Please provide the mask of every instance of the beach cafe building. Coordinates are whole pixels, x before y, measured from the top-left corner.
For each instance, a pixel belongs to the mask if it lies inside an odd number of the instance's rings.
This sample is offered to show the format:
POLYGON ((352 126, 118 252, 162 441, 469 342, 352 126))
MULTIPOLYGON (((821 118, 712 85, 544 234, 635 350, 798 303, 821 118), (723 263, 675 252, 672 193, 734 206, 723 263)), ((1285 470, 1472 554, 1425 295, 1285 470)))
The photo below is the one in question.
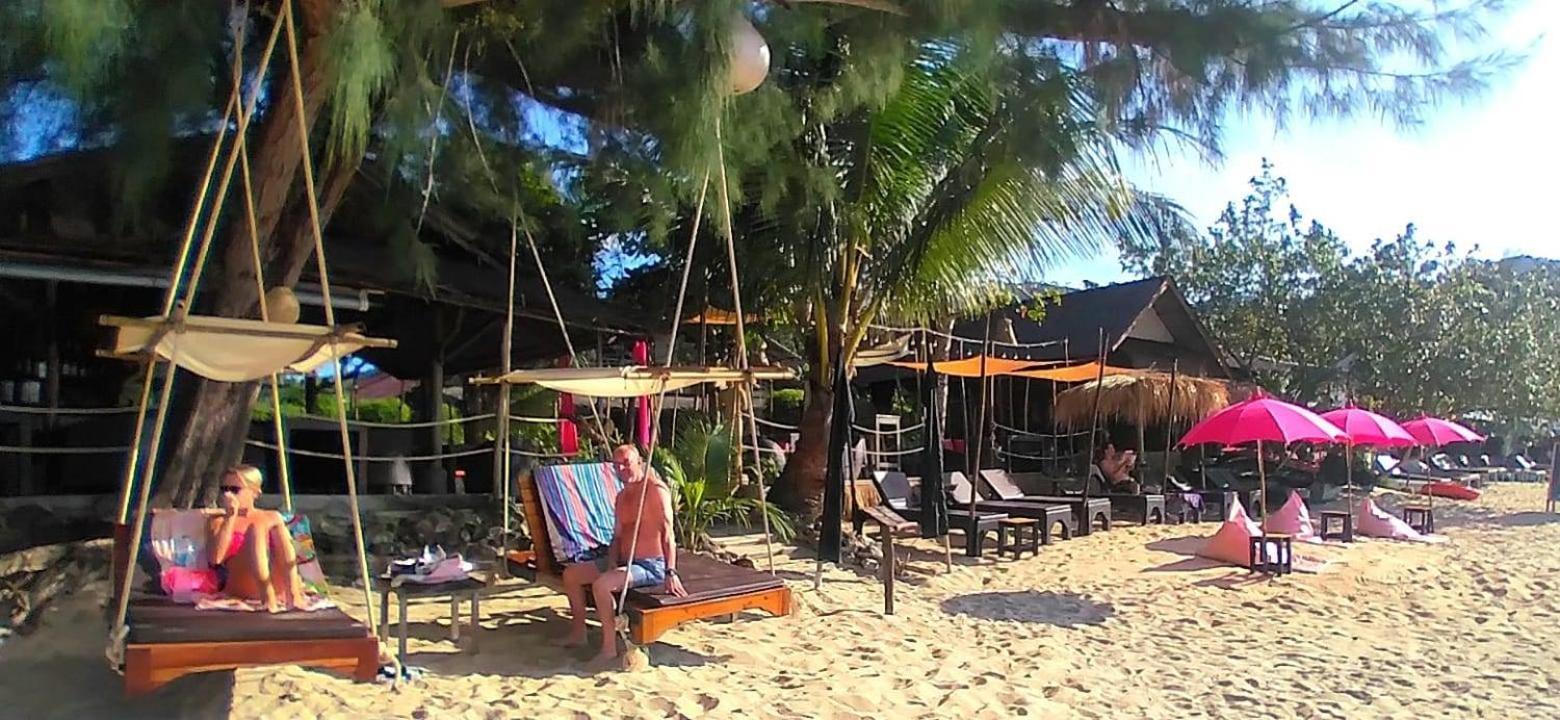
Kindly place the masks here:
MULTIPOLYGON (((990 313, 994 356, 1064 364, 1088 363, 1103 358, 1107 366, 1158 371, 1219 380, 1233 379, 1226 357, 1170 277, 1155 278, 1069 291, 1053 297, 1051 288, 1016 288, 1018 300, 990 313)), ((995 446, 993 463, 1000 464, 1006 452, 1033 458, 1078 453, 1087 445, 1087 428, 1056 427, 1052 410, 1056 395, 1073 383, 999 376, 993 379, 989 390, 988 427, 995 446)), ((946 415, 948 446, 961 450, 948 458, 957 468, 962 461, 962 441, 977 422, 980 385, 976 379, 950 378, 946 415)), ((913 392, 914 373, 887 365, 861 369, 856 382, 870 393, 874 408, 890 425, 898 419, 891 414, 895 392, 913 392)), ((952 335, 966 341, 952 341, 949 358, 977 355, 987 327, 986 314, 954 323, 952 335)), ((1105 430, 1125 446, 1136 445, 1137 431, 1121 423, 1106 423, 1105 430)), ((1151 433, 1148 451, 1162 451, 1163 433, 1151 433)))
MULTIPOLYGON (((74 152, 0 167, 0 334, 6 341, 0 348, 0 496, 115 493, 134 421, 138 365, 97 355, 103 339, 99 315, 156 315, 193 183, 172 181, 154 216, 128 226, 112 209, 108 150, 74 152)), ((431 203, 417 238, 431 252, 432 274, 408 269, 387 242, 386 208, 402 208, 401 226, 421 207, 378 184, 364 171, 353 184, 326 229, 334 309, 342 323, 361 323, 376 336, 397 340, 397 347, 362 350, 372 395, 402 397, 416 420, 435 418, 432 397, 457 407, 464 417, 491 411, 492 393, 462 393, 467 376, 499 367, 508 283, 509 228, 473 226, 431 203)), ((443 427, 393 428, 354 426, 354 454, 367 457, 437 455, 463 449, 462 459, 412 463, 415 492, 447 492, 458 468, 474 493, 491 482, 492 456, 469 449, 492 428, 469 423, 460 449, 443 427)), ((555 276, 552 280, 570 337, 581 351, 609 357, 643 334, 636 317, 611 307, 555 276)), ((554 362, 568 353, 550 301, 532 263, 521 262, 516 304, 512 359, 517 367, 554 362)), ((337 459, 296 453, 292 461, 299 493, 338 493, 343 486, 343 471, 337 459)), ((340 451, 334 423, 298 418, 288 420, 289 447, 327 455, 340 451)), ((296 289, 303 322, 320 322, 324 302, 309 262, 296 289)), ((357 474, 362 489, 384 493, 392 463, 360 461, 357 474)), ((275 455, 254 444, 245 457, 272 475, 275 455)), ((270 422, 256 422, 249 431, 252 444, 274 440, 270 422)), ((185 143, 179 152, 199 152, 198 143, 185 143)), ((201 164, 193 159, 173 166, 193 169, 201 164)))

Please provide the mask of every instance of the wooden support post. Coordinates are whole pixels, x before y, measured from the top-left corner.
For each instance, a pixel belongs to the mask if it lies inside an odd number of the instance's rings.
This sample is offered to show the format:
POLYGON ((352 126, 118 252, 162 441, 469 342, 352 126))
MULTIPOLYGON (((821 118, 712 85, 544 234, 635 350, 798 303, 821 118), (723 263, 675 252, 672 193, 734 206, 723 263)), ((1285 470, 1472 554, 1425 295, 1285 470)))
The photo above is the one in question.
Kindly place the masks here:
POLYGON ((896 571, 892 529, 886 526, 880 525, 880 530, 883 558, 882 567, 884 588, 885 614, 894 615, 894 588, 896 571))

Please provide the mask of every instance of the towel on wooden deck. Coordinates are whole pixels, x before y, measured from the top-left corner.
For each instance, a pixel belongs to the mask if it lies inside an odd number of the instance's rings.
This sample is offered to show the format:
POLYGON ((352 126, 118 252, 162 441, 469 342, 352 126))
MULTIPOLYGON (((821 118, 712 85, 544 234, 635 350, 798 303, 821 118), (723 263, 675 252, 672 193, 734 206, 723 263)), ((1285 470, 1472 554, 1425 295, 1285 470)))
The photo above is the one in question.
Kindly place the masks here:
POLYGON ((567 563, 589 560, 612 541, 615 527, 615 500, 623 484, 609 463, 591 463, 548 466, 536 469, 533 475, 540 497, 548 530, 557 560, 567 563))

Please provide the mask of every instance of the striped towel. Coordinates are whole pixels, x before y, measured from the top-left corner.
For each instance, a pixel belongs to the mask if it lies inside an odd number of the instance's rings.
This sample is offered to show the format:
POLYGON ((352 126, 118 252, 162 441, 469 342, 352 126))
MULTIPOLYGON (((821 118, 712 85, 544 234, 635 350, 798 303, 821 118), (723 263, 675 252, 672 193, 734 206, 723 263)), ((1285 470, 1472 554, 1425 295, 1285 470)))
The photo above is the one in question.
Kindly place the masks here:
POLYGON ((614 530, 615 500, 623 485, 609 463, 559 465, 537 468, 534 474, 554 552, 560 562, 577 562, 591 557, 611 542, 614 530))

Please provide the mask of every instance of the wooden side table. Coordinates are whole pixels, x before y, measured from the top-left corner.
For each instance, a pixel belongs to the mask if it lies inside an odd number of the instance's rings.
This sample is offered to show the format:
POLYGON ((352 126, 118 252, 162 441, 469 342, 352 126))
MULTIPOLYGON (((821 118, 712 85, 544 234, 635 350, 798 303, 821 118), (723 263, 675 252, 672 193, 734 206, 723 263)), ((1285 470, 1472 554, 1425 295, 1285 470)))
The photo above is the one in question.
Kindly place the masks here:
POLYGON ((997 553, 999 557, 1008 552, 1012 553, 1014 559, 1019 559, 1026 550, 1038 556, 1040 528, 1040 521, 1029 518, 1010 518, 999 520, 997 553))
POLYGON ((1423 534, 1432 534, 1434 530, 1434 516, 1433 507, 1427 504, 1407 504, 1401 507, 1402 518, 1412 529, 1423 534))
POLYGON ((1249 552, 1249 568, 1254 571, 1280 576, 1291 573, 1293 568, 1292 536, 1284 534, 1270 534, 1251 536, 1249 552), (1273 551, 1271 555, 1266 551, 1270 546, 1273 551))
POLYGON ((472 651, 478 651, 480 607, 480 595, 492 585, 492 576, 485 573, 474 573, 466 578, 449 582, 426 584, 407 581, 396 586, 389 575, 380 575, 377 580, 381 595, 380 618, 380 640, 385 640, 384 634, 388 632, 390 595, 396 594, 398 611, 398 656, 404 661, 407 654, 408 628, 407 603, 409 598, 434 598, 448 596, 450 604, 450 641, 458 644, 460 637, 460 602, 463 597, 468 598, 470 605, 470 632, 472 651))
POLYGON ((1352 513, 1345 511, 1321 511, 1320 516, 1321 530, 1320 534, 1323 540, 1337 539, 1347 543, 1352 543, 1354 539, 1353 532, 1352 513))

